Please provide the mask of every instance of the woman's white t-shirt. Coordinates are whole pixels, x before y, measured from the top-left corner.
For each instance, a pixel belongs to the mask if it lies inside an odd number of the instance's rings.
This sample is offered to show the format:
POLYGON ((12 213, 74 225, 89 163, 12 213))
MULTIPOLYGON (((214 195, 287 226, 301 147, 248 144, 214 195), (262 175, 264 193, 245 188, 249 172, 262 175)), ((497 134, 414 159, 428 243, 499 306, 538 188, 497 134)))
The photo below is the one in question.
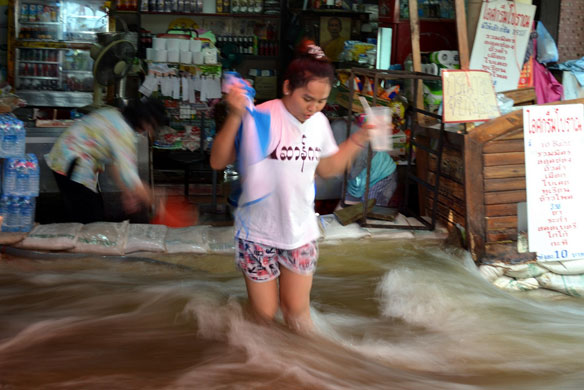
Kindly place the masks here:
MULTIPOLYGON (((318 222, 314 211, 315 189, 315 171, 320 159, 334 155, 338 150, 328 119, 320 111, 302 123, 288 112, 281 100, 270 100, 258 106, 258 110, 270 112, 270 139, 267 158, 261 162, 261 180, 267 180, 271 191, 269 195, 257 202, 245 204, 239 203, 235 218, 235 237, 283 249, 295 249, 319 237, 318 222)), ((245 186, 241 198, 246 199, 245 186)))

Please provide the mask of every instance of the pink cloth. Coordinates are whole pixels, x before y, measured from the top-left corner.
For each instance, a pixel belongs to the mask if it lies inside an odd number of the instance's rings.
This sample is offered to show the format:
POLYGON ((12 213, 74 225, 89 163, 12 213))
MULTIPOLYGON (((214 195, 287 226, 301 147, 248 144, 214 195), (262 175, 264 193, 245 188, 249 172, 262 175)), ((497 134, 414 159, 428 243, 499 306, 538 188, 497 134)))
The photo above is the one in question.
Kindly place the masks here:
POLYGON ((562 99, 563 95, 563 87, 555 78, 550 71, 537 61, 533 61, 534 83, 537 100, 537 104, 541 104, 545 103, 558 101, 562 99))

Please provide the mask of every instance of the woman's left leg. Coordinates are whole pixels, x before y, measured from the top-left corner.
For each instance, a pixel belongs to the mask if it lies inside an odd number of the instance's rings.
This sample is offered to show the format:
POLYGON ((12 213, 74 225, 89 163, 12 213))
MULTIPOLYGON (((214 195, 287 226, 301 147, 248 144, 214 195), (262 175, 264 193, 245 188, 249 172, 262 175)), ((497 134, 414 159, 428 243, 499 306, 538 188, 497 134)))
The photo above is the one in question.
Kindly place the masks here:
POLYGON ((302 274, 296 273, 284 267, 280 267, 280 306, 284 319, 289 327, 298 332, 305 333, 312 331, 313 327, 312 321, 310 315, 310 294, 313 278, 313 274, 302 274))

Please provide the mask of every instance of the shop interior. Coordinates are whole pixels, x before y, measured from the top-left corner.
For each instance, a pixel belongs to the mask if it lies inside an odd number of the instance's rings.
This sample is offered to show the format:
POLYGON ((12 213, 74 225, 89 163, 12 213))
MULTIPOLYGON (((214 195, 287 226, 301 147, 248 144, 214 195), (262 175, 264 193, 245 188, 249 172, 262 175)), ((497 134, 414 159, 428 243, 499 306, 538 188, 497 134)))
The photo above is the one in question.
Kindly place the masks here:
MULTIPOLYGON (((256 103, 279 97, 283 72, 300 40, 308 38, 321 45, 337 70, 337 82, 323 111, 332 123, 338 143, 347 137, 347 124, 364 112, 357 102, 357 94, 365 96, 372 105, 384 105, 391 108, 393 128, 391 157, 397 163, 400 176, 398 189, 386 207, 399 210, 407 196, 419 215, 424 211, 417 184, 404 188, 406 170, 416 166, 416 153, 410 153, 411 118, 407 113, 413 98, 413 82, 396 78, 373 83, 374 77, 355 77, 352 68, 376 71, 382 61, 384 69, 414 71, 408 0, 323 1, 273 0, 148 0, 118 0, 111 2, 80 0, 62 2, 17 0, 9 7, 8 82, 26 105, 13 111, 26 127, 26 153, 38 155, 40 178, 35 220, 40 223, 60 222, 54 203, 58 201, 58 190, 42 158, 62 131, 79 117, 103 105, 118 105, 145 95, 160 98, 170 115, 170 123, 152 140, 142 139, 138 146, 139 175, 165 196, 181 197, 198 206, 201 223, 230 224, 229 193, 238 176, 236 167, 214 172, 208 162, 210 147, 225 115, 225 109, 221 101, 221 83, 223 71, 236 71, 252 84, 256 92, 256 103)), ((441 69, 460 68, 454 0, 418 0, 422 72, 437 76, 441 69)), ((343 200, 344 177, 317 181, 316 210, 322 214, 331 213, 343 200)), ((118 195, 110 177, 106 174, 99 179, 106 200, 108 220, 116 221, 121 218, 118 195)), ((423 109, 436 114, 441 101, 441 82, 428 80, 424 84, 423 109)), ((145 214, 140 222, 148 221, 150 216, 145 214)))

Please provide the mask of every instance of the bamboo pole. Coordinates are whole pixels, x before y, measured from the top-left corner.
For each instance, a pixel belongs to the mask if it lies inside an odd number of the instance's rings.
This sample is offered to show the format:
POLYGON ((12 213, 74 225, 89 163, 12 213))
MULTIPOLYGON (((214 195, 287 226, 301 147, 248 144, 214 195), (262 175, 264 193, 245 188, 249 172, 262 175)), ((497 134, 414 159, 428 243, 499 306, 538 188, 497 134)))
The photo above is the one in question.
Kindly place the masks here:
MULTIPOLYGON (((419 42, 420 34, 418 12, 418 0, 409 0, 409 6, 410 26, 412 50, 412 58, 413 70, 416 72, 421 72, 421 61, 420 40, 419 42)), ((423 92, 423 80, 417 80, 417 88, 413 88, 417 95, 413 97, 416 103, 416 107, 420 109, 424 109, 423 92)), ((417 116, 419 124, 425 123, 425 116, 422 114, 418 114, 417 116)))
POLYGON ((455 0, 456 21, 458 42, 459 56, 460 64, 462 70, 469 70, 469 49, 467 31, 467 27, 465 7, 464 0, 455 0))

